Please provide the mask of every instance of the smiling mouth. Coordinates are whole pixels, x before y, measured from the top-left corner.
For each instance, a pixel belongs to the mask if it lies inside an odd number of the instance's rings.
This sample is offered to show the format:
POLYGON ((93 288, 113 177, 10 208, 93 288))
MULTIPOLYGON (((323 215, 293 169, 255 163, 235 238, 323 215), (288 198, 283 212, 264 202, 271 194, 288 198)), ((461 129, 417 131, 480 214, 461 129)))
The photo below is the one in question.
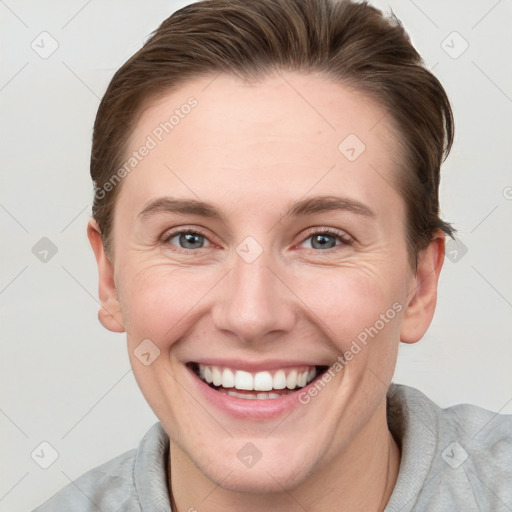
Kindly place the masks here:
POLYGON ((231 368, 212 365, 205 365, 195 362, 191 362, 186 364, 198 378, 214 390, 237 398, 252 399, 276 399, 296 392, 308 385, 327 371, 328 366, 306 366, 285 368, 268 371, 252 372, 231 368))

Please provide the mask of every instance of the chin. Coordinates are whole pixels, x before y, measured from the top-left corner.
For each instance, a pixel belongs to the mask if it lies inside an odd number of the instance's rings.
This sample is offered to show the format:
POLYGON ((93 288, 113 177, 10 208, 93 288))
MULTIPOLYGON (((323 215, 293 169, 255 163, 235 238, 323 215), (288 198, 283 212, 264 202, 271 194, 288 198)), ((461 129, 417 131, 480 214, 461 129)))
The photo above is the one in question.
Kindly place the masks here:
POLYGON ((272 468, 266 470, 255 472, 253 467, 253 470, 235 470, 227 477, 214 479, 208 474, 208 478, 227 491, 254 494, 263 494, 280 493, 285 490, 289 491, 298 486, 303 480, 299 474, 290 474, 290 470, 284 474, 272 470, 272 468))
POLYGON ((298 456, 296 450, 293 457, 286 453, 269 457, 262 456, 252 467, 247 467, 236 458, 233 464, 224 463, 215 468, 210 464, 203 466, 198 466, 204 475, 212 482, 226 490, 235 492, 261 494, 276 493, 281 493, 285 490, 289 491, 300 485, 312 471, 313 464, 308 464, 303 457, 298 456))

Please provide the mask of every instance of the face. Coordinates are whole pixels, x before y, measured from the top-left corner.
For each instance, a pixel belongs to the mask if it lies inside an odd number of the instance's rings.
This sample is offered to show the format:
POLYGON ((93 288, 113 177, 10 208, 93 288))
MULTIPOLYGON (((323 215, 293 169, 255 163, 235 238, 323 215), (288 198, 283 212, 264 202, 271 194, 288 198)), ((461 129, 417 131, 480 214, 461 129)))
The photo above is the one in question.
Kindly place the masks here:
POLYGON ((100 269, 100 295, 104 306, 103 323, 112 330, 126 330, 131 366, 142 392, 169 435, 178 461, 200 469, 206 478, 229 489, 250 492, 267 492, 295 486, 332 465, 340 455, 352 453, 385 427, 385 395, 394 370, 399 341, 417 341, 428 327, 435 303, 434 283, 427 274, 440 267, 438 253, 426 252, 422 283, 409 265, 405 236, 405 204, 394 186, 399 161, 397 139, 384 109, 366 96, 317 76, 288 73, 248 85, 229 75, 197 79, 158 99, 145 111, 129 141, 129 152, 146 153, 123 179, 114 214, 112 263, 107 262, 92 222, 90 236, 100 269))

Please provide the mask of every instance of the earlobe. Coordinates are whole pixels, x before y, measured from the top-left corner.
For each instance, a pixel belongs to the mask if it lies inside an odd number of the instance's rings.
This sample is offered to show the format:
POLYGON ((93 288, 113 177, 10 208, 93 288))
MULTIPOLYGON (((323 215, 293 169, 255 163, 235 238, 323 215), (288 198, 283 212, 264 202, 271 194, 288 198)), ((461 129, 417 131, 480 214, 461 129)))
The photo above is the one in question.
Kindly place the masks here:
POLYGON ((416 274, 412 278, 405 306, 400 336, 401 341, 407 343, 414 343, 420 340, 424 335, 431 323, 435 310, 437 299, 437 292, 439 276, 444 262, 445 248, 445 234, 438 230, 434 236, 429 246, 419 254, 416 274))
POLYGON ((99 296, 101 307, 98 314, 98 318, 101 324, 107 329, 113 332, 121 333, 125 331, 124 322, 121 311, 114 279, 114 267, 112 263, 108 258, 105 251, 99 228, 95 219, 91 218, 88 223, 87 232, 88 237, 97 262, 99 278, 99 296))

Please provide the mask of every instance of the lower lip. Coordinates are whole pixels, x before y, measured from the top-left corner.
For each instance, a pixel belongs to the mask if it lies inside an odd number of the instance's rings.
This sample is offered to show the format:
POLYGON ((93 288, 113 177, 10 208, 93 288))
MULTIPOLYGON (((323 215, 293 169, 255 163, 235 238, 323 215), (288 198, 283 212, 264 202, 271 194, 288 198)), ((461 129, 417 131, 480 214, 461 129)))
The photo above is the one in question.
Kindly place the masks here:
POLYGON ((288 394, 278 398, 268 399, 245 399, 231 396, 226 393, 216 391, 203 381, 190 369, 190 368, 186 368, 199 390, 205 397, 210 402, 220 410, 234 417, 241 419, 247 419, 255 421, 262 420, 269 420, 277 418, 285 414, 289 414, 295 409, 303 404, 299 400, 299 396, 305 392, 307 393, 309 387, 312 386, 316 379, 304 387, 293 393, 288 394))

